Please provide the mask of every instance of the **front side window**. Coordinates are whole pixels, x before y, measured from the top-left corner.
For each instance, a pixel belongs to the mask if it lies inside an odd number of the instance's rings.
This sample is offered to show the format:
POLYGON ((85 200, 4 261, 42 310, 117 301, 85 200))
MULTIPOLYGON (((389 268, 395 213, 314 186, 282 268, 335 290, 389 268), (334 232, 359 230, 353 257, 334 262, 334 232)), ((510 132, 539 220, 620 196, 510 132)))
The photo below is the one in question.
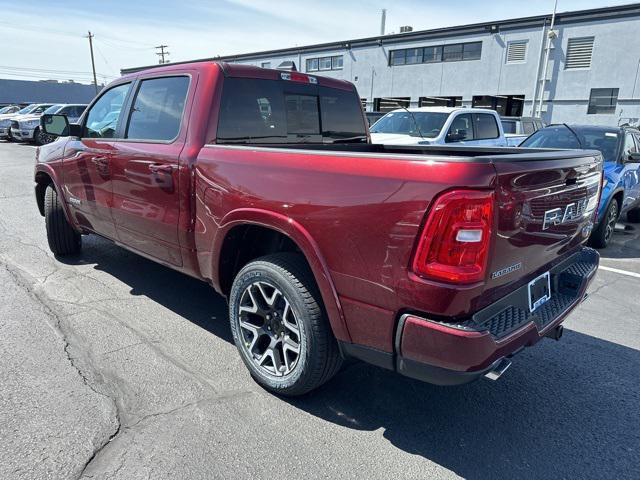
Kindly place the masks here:
POLYGON ((494 116, 489 114, 474 114, 475 129, 476 133, 475 139, 479 140, 486 139, 494 139, 499 137, 499 131, 496 120, 494 116))
POLYGON ((623 148, 623 161, 628 159, 629 155, 633 153, 637 153, 638 151, 637 147, 636 147, 634 139, 632 135, 627 133, 625 136, 625 142, 623 148))
POLYGON ((126 138, 130 139, 164 141, 170 141, 176 138, 179 132, 189 85, 189 77, 183 76, 176 76, 142 80, 133 104, 127 129, 126 138))
POLYGON ((93 105, 89 111, 86 120, 83 133, 83 137, 96 138, 114 138, 122 106, 130 87, 130 83, 126 83, 112 88, 103 94, 93 105))
POLYGON ((461 114, 456 117, 453 121, 450 127, 448 134, 450 141, 458 141, 473 140, 474 136, 472 122, 472 118, 470 114, 461 114))

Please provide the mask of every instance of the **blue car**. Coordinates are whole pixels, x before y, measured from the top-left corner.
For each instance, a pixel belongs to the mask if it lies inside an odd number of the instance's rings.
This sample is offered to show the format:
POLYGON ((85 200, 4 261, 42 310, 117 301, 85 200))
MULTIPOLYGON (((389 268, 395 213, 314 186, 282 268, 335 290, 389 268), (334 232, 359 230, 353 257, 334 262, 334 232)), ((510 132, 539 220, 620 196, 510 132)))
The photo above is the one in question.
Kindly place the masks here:
POLYGON ((611 240, 617 220, 622 214, 626 214, 628 221, 635 223, 640 222, 640 129, 628 126, 616 127, 557 124, 538 130, 520 144, 521 147, 538 148, 591 149, 601 151, 604 161, 604 187, 598 212, 597 222, 590 238, 590 243, 597 248, 604 248, 611 240))

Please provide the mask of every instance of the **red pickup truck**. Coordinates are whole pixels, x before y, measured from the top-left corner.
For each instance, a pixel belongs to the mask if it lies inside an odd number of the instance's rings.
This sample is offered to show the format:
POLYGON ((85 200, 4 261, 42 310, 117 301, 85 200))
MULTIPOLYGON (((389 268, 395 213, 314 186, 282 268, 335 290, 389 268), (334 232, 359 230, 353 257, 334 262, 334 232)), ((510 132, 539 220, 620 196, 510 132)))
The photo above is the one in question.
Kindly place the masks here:
POLYGON ((499 378, 515 353, 546 336, 560 338, 562 320, 583 298, 600 260, 597 253, 583 245, 591 232, 601 189, 602 158, 598 152, 419 146, 372 145, 358 95, 352 83, 298 73, 211 62, 159 67, 124 76, 104 89, 76 124, 69 124, 64 116, 45 115, 41 122, 45 132, 62 137, 36 151, 35 190, 38 207, 45 220, 49 246, 55 255, 79 254, 82 235, 97 234, 148 258, 205 281, 229 299, 229 315, 234 341, 253 378, 267 389, 286 395, 300 395, 321 385, 337 372, 344 357, 354 357, 408 376, 443 385, 461 384, 483 376, 499 378))

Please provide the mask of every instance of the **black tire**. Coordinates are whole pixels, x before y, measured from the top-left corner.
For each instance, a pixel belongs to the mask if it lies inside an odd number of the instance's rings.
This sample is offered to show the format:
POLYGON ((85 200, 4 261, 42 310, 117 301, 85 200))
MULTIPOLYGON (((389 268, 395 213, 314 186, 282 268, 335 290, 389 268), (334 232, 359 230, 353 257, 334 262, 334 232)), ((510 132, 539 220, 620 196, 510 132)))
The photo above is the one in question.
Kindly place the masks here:
POLYGON ((39 127, 37 127, 34 131, 33 138, 33 142, 37 145, 42 145, 46 143, 43 139, 44 134, 41 131, 39 127))
POLYGON ((81 235, 74 230, 67 220, 57 193, 55 189, 52 185, 48 185, 45 192, 44 206, 47 237, 50 250, 57 256, 62 256, 76 254, 80 252, 81 248, 81 235))
POLYGON ((332 332, 312 273, 302 255, 289 253, 279 253, 262 257, 246 265, 237 275, 232 285, 229 304, 229 315, 234 340, 242 359, 256 382, 266 389, 280 395, 291 396, 303 395, 319 387, 333 377, 342 366, 342 358, 339 352, 337 342, 332 332), (285 324, 292 324, 294 319, 298 330, 298 353, 295 360, 291 360, 284 350, 285 338, 296 340, 296 334, 286 329, 285 324), (289 313, 280 314, 280 332, 276 320, 276 305, 290 304, 289 313), (261 303, 260 313, 247 312, 252 305, 246 306, 247 297, 256 308, 261 303), (250 317, 252 323, 262 327, 246 329, 250 317), (271 303, 267 299, 262 288, 269 292, 271 303), (282 341, 279 356, 277 350, 277 341, 282 341), (264 354, 256 352, 266 343, 264 354), (259 292, 262 300, 255 301, 259 292), (268 311, 272 313, 271 324, 269 318, 268 311), (289 315, 286 323, 282 318, 289 315), (266 355, 268 349, 272 355, 266 355), (276 291, 282 296, 277 297, 276 291))
POLYGON ((596 248, 605 248, 609 243, 613 235, 619 214, 618 202, 612 198, 601 221, 591 235, 589 241, 590 245, 596 248))
POLYGON ((627 212, 627 220, 631 223, 640 223, 640 209, 632 209, 627 212))

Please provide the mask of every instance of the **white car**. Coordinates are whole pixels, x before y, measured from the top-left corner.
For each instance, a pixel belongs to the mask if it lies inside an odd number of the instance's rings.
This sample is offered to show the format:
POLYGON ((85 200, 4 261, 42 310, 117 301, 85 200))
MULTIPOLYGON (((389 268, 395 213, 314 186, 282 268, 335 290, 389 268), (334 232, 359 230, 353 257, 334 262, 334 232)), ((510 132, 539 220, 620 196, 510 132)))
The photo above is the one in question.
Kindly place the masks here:
POLYGON ((70 123, 75 123, 80 117, 86 108, 87 104, 55 104, 41 112, 24 115, 13 119, 11 133, 16 140, 34 142, 40 144, 49 143, 50 139, 40 129, 40 117, 44 114, 61 114, 66 115, 70 123))
POLYGON ((376 144, 399 145, 438 145, 459 144, 473 146, 507 146, 499 115, 493 110, 459 107, 418 107, 420 108, 397 109, 390 112, 376 122, 370 129, 372 143, 376 144))

